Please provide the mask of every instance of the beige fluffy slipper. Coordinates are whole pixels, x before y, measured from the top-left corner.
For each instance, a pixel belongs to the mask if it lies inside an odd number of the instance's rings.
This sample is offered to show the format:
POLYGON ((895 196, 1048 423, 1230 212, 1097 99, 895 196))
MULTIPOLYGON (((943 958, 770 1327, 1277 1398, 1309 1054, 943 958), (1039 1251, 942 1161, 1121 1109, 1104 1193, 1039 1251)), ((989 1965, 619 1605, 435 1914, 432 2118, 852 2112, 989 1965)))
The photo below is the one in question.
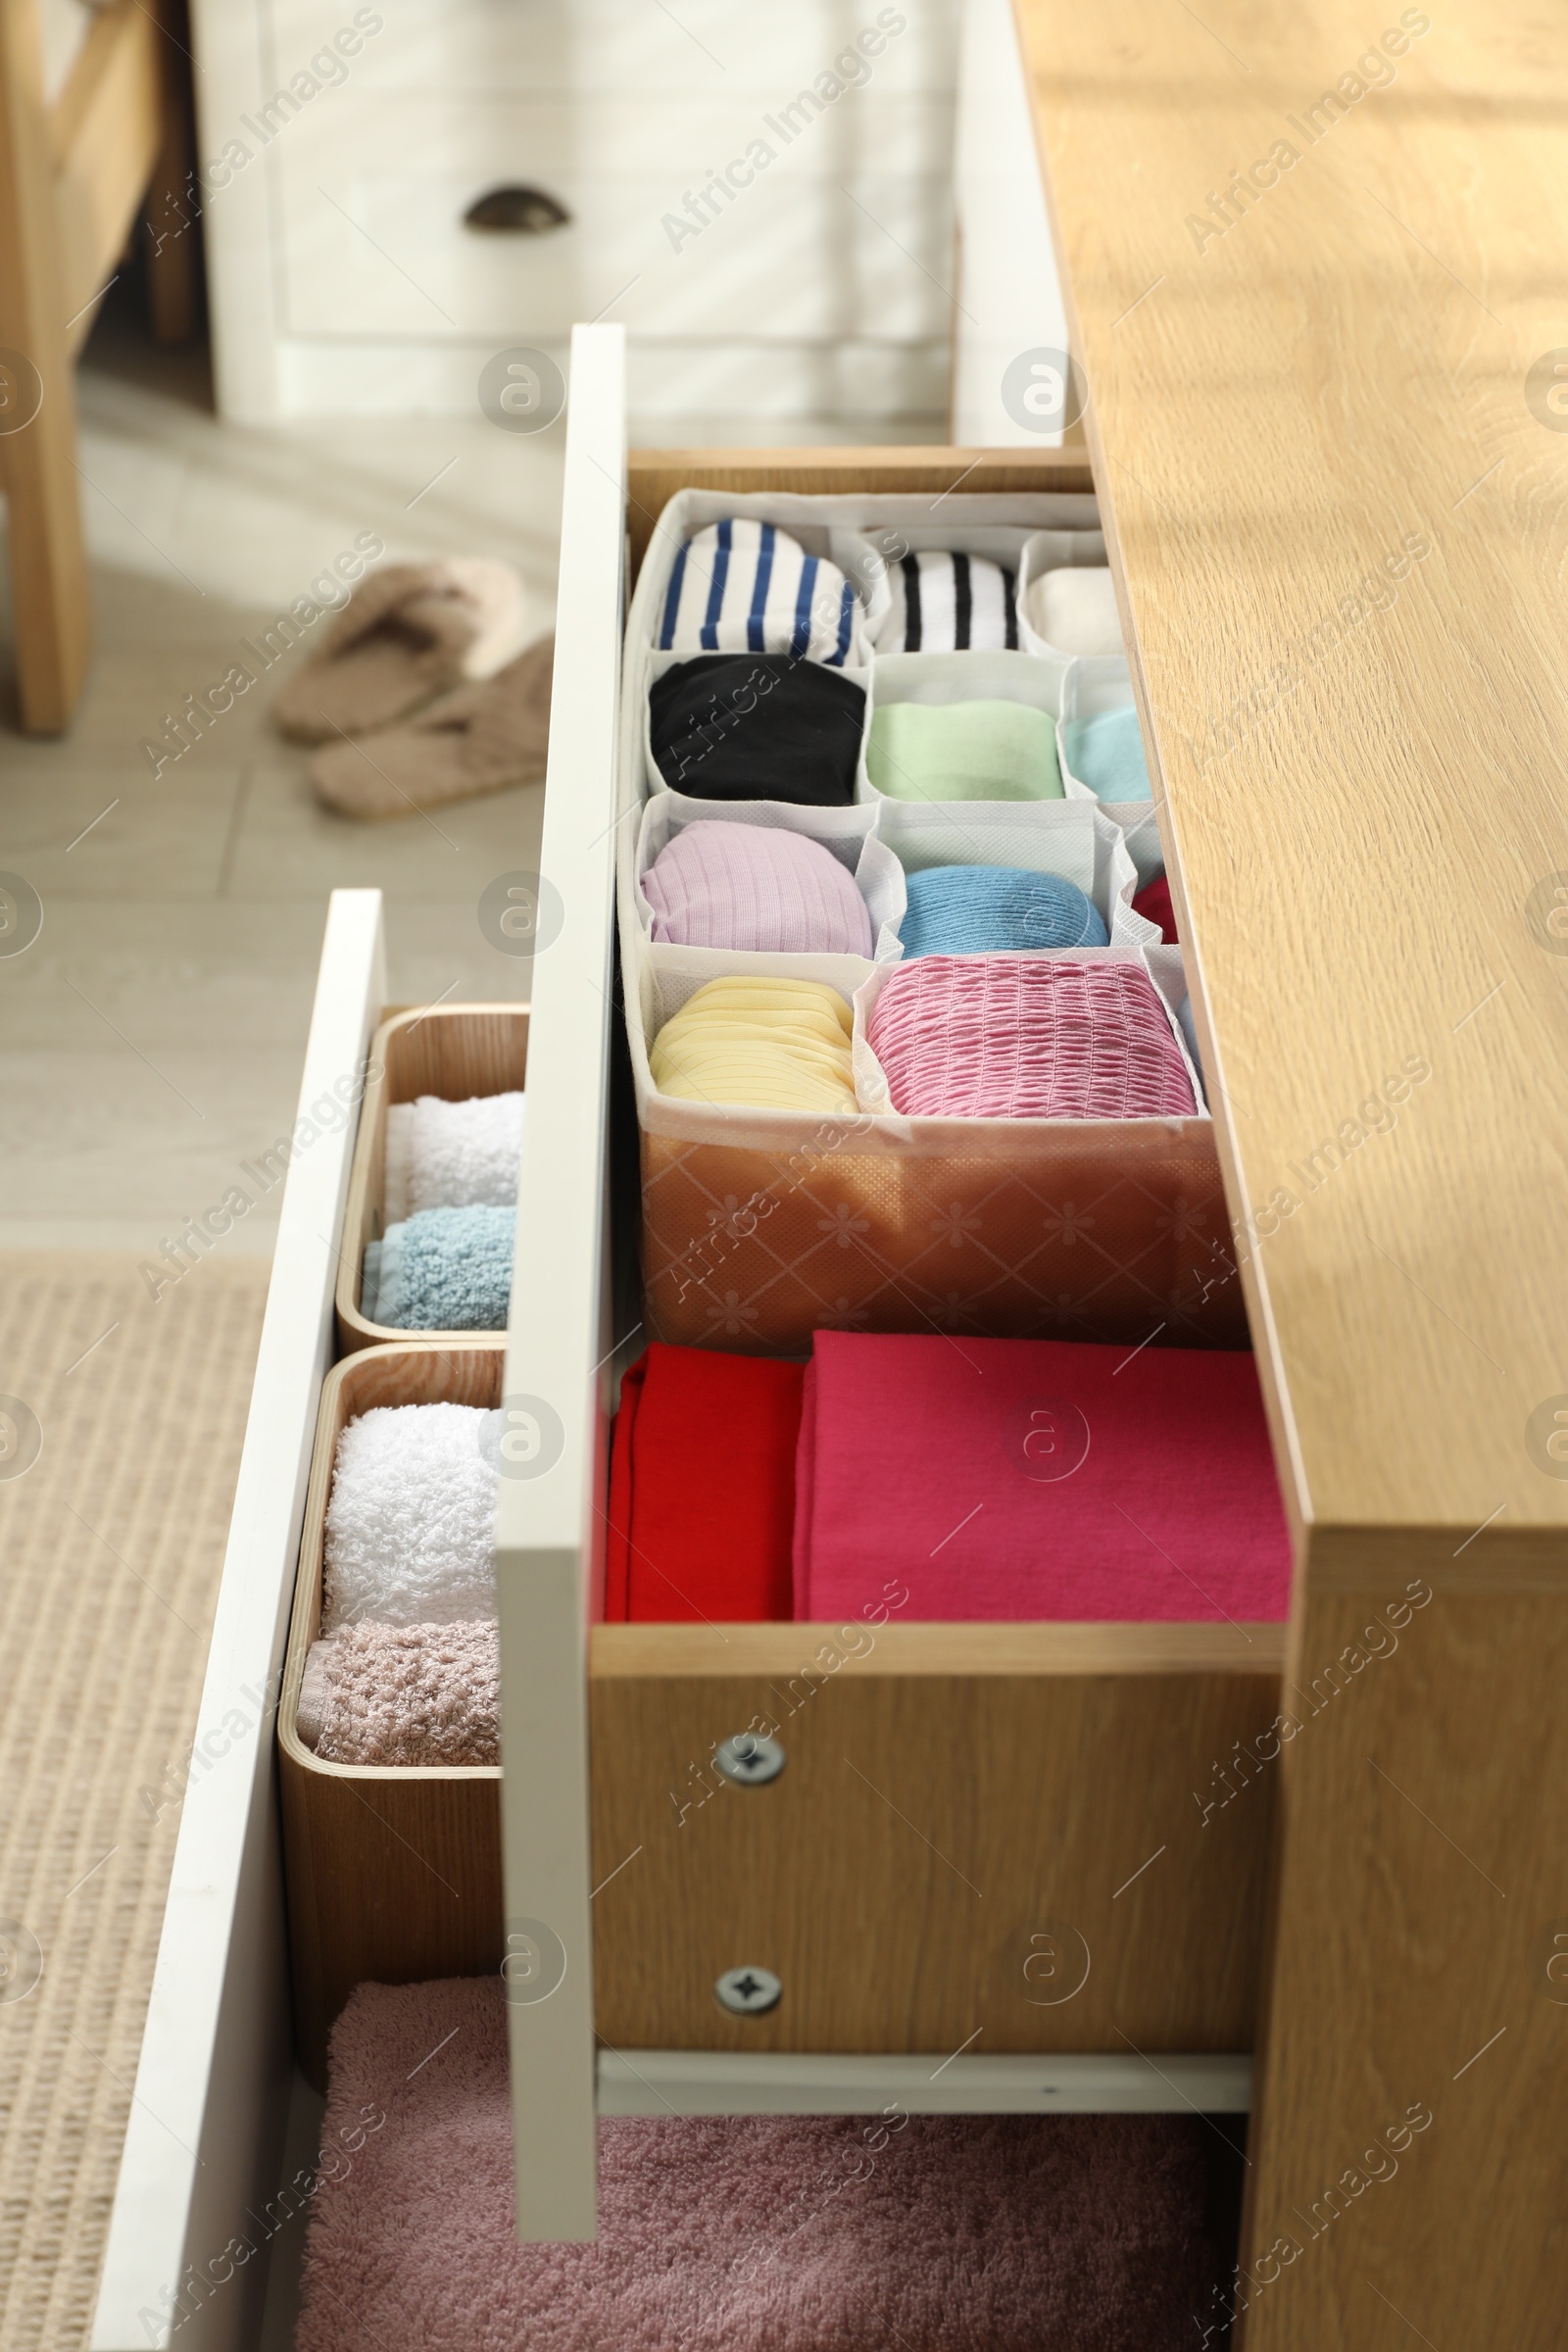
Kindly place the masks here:
POLYGON ((539 641, 490 680, 458 688, 406 722, 353 742, 339 741, 318 751, 309 765, 310 780, 318 799, 333 811, 360 818, 391 818, 469 797, 543 780, 546 764, 554 654, 554 636, 539 641))
POLYGON ((317 653, 280 689, 272 705, 276 724, 292 740, 315 744, 391 726, 463 682, 491 678, 517 654, 527 636, 526 602, 521 580, 510 565, 486 559, 455 559, 419 564, 392 564, 367 578, 332 623, 317 653))

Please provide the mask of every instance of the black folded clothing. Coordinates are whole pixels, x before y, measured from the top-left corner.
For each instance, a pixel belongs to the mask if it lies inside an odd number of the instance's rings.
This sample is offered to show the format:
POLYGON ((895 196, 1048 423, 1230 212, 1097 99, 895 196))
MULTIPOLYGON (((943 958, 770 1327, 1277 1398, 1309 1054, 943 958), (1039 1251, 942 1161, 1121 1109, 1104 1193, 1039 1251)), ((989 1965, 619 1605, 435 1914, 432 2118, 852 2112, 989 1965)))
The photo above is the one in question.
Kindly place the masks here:
POLYGON ((690 797, 720 802, 768 800, 806 806, 843 806, 852 803, 864 718, 864 691, 836 670, 785 654, 701 656, 673 665, 654 681, 650 694, 652 753, 667 787, 690 797))

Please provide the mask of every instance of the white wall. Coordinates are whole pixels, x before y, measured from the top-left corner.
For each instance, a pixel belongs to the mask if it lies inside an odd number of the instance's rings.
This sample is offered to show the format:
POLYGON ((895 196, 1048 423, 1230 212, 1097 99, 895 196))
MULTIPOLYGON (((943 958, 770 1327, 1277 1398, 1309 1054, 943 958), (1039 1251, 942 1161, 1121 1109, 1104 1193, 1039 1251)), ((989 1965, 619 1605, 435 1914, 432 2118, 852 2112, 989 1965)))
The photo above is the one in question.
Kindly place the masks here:
POLYGON ((1069 348, 1065 314, 1050 230, 1010 0, 964 0, 955 171, 959 251, 959 310, 954 361, 953 438, 958 446, 1055 445, 1061 430, 1041 433, 1026 426, 1003 404, 1004 370, 1022 353, 1043 348, 1064 352, 1069 348))

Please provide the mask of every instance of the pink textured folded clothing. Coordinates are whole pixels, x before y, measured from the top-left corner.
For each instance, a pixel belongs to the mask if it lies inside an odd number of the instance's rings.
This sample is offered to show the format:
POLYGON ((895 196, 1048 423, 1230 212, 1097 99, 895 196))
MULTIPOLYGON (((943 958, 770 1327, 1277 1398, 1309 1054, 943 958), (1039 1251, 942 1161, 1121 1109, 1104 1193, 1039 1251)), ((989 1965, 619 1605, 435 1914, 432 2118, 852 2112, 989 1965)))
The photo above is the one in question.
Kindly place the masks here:
POLYGON ((906 1621, 1282 1621, 1289 1612, 1292 1558, 1253 1361, 1250 1353, 1049 1342, 817 1332, 807 1377, 798 1462, 794 1554, 797 1619, 820 1623, 849 1617, 866 1599, 869 1566, 907 1587, 906 1621))
POLYGON ((518 2244, 515 2234, 504 1990, 495 1974, 483 1979, 357 1987, 333 2028, 319 2170, 313 2185, 294 2352, 1181 2352, 1193 2342, 1192 2313, 1211 2309, 1220 2278, 1214 2132, 1197 2116, 717 2116, 605 2119, 598 2128, 598 2242, 518 2244))
POLYGON ((297 1715, 299 1739, 324 1761, 383 1767, 497 1766, 500 1762, 498 1624, 482 1620, 403 1625, 367 1621, 349 1625, 312 1645, 303 1677, 297 1715))
POLYGON ((724 820, 701 820, 687 826, 668 841, 641 881, 652 911, 654 941, 745 952, 873 955, 869 910, 847 867, 821 843, 790 830, 724 820))
POLYGON ((1133 963, 1075 961, 1031 955, 996 954, 958 956, 926 956, 893 970, 871 1009, 865 1034, 886 1078, 894 1108, 904 1115, 1108 1120, 1195 1115, 1193 1087, 1163 1004, 1147 973, 1133 963))

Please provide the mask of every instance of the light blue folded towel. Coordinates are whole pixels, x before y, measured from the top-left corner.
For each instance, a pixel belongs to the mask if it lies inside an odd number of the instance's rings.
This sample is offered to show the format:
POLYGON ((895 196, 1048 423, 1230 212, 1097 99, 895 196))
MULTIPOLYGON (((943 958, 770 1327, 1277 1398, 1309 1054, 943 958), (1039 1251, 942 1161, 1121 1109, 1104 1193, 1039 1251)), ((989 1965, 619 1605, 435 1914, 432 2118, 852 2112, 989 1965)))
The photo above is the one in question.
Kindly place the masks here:
POLYGON ((1007 867, 952 865, 925 869, 906 876, 907 909, 901 926, 905 961, 929 954, 960 955, 1085 946, 1104 947, 1109 943, 1105 924, 1092 901, 1074 883, 1056 875, 1007 867))
POLYGON ((1067 720, 1062 727, 1068 768, 1102 802, 1147 802, 1152 798, 1136 709, 1130 705, 1083 719, 1067 720))
POLYGON ((424 1210, 389 1228, 382 1240, 366 1246, 360 1309, 367 1319, 395 1329, 446 1331, 505 1330, 510 1302, 515 1212, 512 1206, 475 1206, 424 1210))

